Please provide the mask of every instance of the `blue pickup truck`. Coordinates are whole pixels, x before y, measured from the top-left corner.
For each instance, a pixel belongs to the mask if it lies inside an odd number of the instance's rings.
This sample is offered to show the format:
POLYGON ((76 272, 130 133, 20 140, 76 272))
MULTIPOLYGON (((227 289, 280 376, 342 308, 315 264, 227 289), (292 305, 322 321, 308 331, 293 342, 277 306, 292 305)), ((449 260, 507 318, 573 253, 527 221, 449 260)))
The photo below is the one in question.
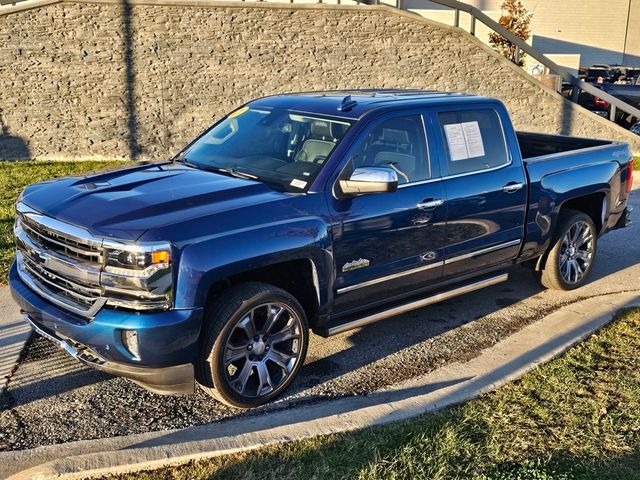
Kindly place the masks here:
POLYGON ((18 200, 15 226, 16 258, 9 275, 12 294, 34 329, 88 365, 132 380, 155 392, 170 394, 194 392, 196 382, 217 400, 242 409, 267 403, 287 388, 303 364, 311 332, 329 336, 507 280, 507 267, 525 263, 539 272, 543 286, 567 290, 582 286, 592 268, 600 234, 629 224, 627 200, 632 184, 632 157, 627 144, 604 141, 515 131, 503 103, 493 99, 455 93, 390 90, 363 90, 270 96, 250 102, 221 119, 168 162, 139 165, 106 173, 48 181, 27 187, 18 200))

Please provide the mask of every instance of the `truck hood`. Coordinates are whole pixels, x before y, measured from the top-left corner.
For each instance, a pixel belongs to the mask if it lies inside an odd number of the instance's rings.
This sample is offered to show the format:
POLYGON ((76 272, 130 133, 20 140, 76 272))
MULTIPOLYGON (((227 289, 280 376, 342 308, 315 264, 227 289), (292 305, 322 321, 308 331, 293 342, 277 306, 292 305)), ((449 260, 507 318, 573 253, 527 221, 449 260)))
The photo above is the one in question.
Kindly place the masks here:
POLYGON ((189 167, 179 164, 151 164, 84 177, 69 177, 32 185, 24 191, 22 202, 46 215, 87 229, 96 236, 111 237, 126 240, 136 240, 147 231, 174 223, 205 216, 258 203, 280 199, 286 196, 259 182, 226 176, 189 167))

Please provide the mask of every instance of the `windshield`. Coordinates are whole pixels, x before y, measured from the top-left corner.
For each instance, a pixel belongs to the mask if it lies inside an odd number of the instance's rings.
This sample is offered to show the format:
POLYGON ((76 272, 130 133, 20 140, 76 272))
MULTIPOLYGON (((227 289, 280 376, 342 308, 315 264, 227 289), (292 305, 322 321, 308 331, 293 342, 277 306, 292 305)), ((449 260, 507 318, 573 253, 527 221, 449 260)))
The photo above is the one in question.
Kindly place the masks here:
POLYGON ((226 174, 259 180, 285 191, 298 192, 305 191, 318 174, 330 155, 349 129, 351 122, 344 120, 337 120, 315 115, 298 113, 289 110, 252 107, 242 107, 231 114, 211 129, 179 156, 178 160, 187 162, 193 166, 226 174))

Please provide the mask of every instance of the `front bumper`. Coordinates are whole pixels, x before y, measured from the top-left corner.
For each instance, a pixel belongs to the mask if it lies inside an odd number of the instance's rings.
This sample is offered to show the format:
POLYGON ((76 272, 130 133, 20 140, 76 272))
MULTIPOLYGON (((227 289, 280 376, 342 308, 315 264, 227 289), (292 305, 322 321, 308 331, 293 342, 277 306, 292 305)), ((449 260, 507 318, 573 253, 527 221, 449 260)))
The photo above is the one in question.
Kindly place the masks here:
POLYGON ((32 326, 37 332, 66 350, 71 356, 90 366, 114 375, 128 378, 153 392, 164 394, 192 393, 194 389, 194 362, 196 358, 202 317, 202 308, 149 313, 138 313, 104 308, 90 321, 48 302, 33 291, 20 279, 14 262, 9 275, 9 281, 13 297, 32 326), (122 339, 122 330, 137 330, 140 352, 138 358, 134 357, 124 345, 122 339))

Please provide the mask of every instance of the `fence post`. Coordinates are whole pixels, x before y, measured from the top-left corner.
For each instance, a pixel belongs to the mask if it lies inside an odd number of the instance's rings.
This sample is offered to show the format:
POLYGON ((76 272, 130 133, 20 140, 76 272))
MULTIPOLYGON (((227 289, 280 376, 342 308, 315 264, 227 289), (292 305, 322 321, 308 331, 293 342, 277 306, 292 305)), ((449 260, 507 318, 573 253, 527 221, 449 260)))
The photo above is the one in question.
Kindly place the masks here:
POLYGON ((613 122, 615 122, 616 112, 616 106, 612 104, 610 104, 610 109, 609 120, 613 122))
POLYGON ((475 36, 476 22, 476 17, 471 12, 471 17, 470 32, 469 32, 470 34, 475 36))
POLYGON ((460 10, 459 9, 455 9, 454 14, 454 25, 455 27, 459 27, 460 10))
POLYGON ((578 87, 574 85, 572 90, 571 101, 574 103, 578 103, 580 93, 581 89, 578 87))
POLYGON ((515 46, 514 59, 514 60, 517 66, 518 65, 520 64, 520 49, 517 45, 515 46))

